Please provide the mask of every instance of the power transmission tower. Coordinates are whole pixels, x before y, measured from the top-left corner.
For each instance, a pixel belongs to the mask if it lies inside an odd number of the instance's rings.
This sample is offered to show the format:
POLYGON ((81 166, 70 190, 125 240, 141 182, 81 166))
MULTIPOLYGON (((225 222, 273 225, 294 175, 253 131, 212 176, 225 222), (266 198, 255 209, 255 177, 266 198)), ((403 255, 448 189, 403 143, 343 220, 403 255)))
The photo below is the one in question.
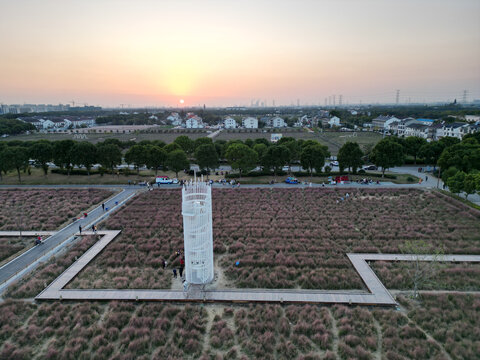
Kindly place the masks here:
POLYGON ((336 104, 336 95, 332 95, 333 99, 333 105, 335 108, 336 104))
POLYGON ((399 103, 400 91, 398 88, 396 91, 396 105, 400 104, 399 103))
POLYGON ((341 93, 339 96, 339 106, 341 107, 342 106, 343 96, 341 93))
POLYGON ((462 99, 462 103, 465 104, 467 103, 468 90, 464 90, 463 93, 462 99))

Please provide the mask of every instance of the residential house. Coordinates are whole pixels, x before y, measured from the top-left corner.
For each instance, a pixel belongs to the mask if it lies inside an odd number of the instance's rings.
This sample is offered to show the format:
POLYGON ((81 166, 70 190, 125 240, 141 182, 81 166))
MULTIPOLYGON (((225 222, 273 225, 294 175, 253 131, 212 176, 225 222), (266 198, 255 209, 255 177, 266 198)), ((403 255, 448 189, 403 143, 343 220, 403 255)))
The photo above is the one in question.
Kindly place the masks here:
POLYGON ((328 123, 330 127, 336 126, 340 126, 341 125, 340 122, 340 118, 336 117, 338 116, 334 116, 329 119, 328 123))
POLYGON ((276 128, 286 127, 287 126, 283 118, 278 117, 274 117, 274 118, 269 121, 271 121, 270 124, 271 127, 276 128))
POLYGON ((196 115, 191 115, 187 118, 185 127, 188 128, 204 128, 204 124, 203 123, 202 118, 196 115))
POLYGON ((410 125, 406 125, 405 128, 405 136, 408 137, 410 136, 419 137, 426 139, 429 137, 429 127, 430 126, 417 123, 411 123, 410 125))
POLYGON ((178 126, 182 125, 182 120, 179 114, 175 112, 173 112, 165 119, 174 126, 178 126))
POLYGON ((247 117, 242 120, 242 126, 249 129, 258 128, 258 119, 253 117, 247 117))
POLYGON ((468 122, 479 122, 480 120, 480 115, 465 115, 465 120, 468 122))
POLYGON ((465 123, 460 123, 457 122, 449 124, 444 124, 442 129, 443 131, 443 137, 447 137, 447 136, 451 137, 455 137, 459 139, 463 139, 462 138, 464 131, 463 129, 460 129, 465 126, 469 126, 465 123))
POLYGON ((224 120, 224 125, 225 129, 233 129, 237 127, 237 125, 236 120, 230 117, 226 117, 224 120))
POLYGON ((433 140, 437 140, 443 136, 443 129, 442 131, 443 125, 444 124, 438 123, 430 125, 429 128, 429 138, 433 140))
POLYGON ((372 120, 372 123, 374 130, 389 130, 389 126, 394 122, 399 121, 401 120, 393 116, 384 116, 382 115, 372 120))

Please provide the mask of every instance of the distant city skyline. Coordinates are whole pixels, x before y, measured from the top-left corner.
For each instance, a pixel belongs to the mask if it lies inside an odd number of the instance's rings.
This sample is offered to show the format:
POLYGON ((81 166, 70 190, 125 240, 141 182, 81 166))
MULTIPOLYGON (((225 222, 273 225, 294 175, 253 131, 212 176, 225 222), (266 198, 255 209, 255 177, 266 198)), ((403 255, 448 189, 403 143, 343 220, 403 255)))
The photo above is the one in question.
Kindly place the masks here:
POLYGON ((179 0, 99 1, 47 0, 40 2, 5 0, 0 3, 0 11, 4 16, 0 25, 0 42, 3 46, 0 61, 0 104, 47 104, 70 103, 96 105, 107 107, 227 106, 249 106, 258 100, 268 106, 303 105, 378 103, 405 104, 456 100, 461 103, 466 95, 468 102, 480 98, 480 0, 438 1, 349 0, 249 1, 236 2, 212 0, 194 1, 179 0))

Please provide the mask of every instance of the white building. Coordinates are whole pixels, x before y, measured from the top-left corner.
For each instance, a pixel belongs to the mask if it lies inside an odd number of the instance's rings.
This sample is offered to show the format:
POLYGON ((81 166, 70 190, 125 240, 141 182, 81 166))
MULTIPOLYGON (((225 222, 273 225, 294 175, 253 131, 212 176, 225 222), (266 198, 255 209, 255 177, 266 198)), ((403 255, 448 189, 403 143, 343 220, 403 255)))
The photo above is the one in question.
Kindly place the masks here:
POLYGON ((393 116, 378 116, 378 117, 372 120, 373 128, 376 130, 389 130, 392 123, 400 121, 401 120, 393 116))
POLYGON ((468 122, 476 122, 480 121, 480 115, 465 115, 465 120, 468 122))
POLYGON ((244 128, 248 128, 252 129, 254 128, 258 128, 258 119, 253 117, 247 117, 242 120, 242 125, 244 128))
POLYGON ((48 120, 43 120, 42 118, 43 122, 42 120, 42 126, 43 130, 47 130, 52 128, 55 127, 55 123, 53 121, 46 119, 48 120))
POLYGON ((202 119, 198 116, 194 115, 188 118, 187 118, 185 126, 187 128, 204 128, 204 127, 202 119))
POLYGON ((172 112, 166 119, 167 121, 171 123, 171 125, 175 126, 179 126, 182 125, 182 120, 179 114, 175 112, 172 112))
POLYGON ((224 119, 224 125, 225 129, 232 129, 236 128, 237 125, 236 120, 230 117, 228 117, 224 119))
POLYGON ((331 127, 336 126, 340 126, 340 118, 336 117, 338 116, 334 116, 329 119, 328 123, 330 126, 331 127))
POLYGON ((278 117, 274 117, 276 118, 271 119, 271 127, 276 128, 286 127, 286 124, 283 118, 278 117))
POLYGON ((469 127, 468 126, 468 124, 464 123, 453 123, 449 124, 444 124, 443 128, 442 129, 442 136, 445 137, 455 137, 461 140, 464 134, 468 133, 468 130, 463 128, 469 127))
POLYGON ((97 125, 94 118, 71 118, 67 120, 69 120, 74 128, 78 128, 83 126, 90 127, 97 125))
POLYGON ((413 123, 405 126, 405 136, 408 137, 410 136, 419 137, 426 139, 429 137, 429 126, 427 125, 417 123, 413 123))

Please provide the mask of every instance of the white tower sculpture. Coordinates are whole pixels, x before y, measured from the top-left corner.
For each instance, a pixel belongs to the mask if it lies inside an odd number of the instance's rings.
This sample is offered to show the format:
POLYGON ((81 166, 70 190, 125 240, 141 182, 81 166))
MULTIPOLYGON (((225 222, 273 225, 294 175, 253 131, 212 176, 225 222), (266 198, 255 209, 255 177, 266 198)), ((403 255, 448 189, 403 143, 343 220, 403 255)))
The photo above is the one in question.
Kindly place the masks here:
POLYGON ((214 277, 213 250, 212 213, 212 209, 211 186, 205 182, 194 179, 196 181, 191 181, 184 186, 182 190, 182 210, 184 229, 185 274, 187 283, 196 284, 206 284, 212 281, 214 277))

